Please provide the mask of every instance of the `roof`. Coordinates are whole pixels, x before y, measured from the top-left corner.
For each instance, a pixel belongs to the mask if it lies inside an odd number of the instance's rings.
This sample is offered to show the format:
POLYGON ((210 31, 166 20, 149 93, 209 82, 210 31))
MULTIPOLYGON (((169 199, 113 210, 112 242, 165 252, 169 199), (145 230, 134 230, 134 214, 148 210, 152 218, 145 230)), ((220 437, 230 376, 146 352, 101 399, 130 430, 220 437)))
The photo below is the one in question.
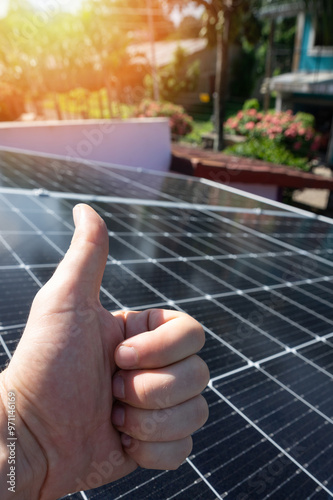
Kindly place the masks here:
POLYGON ((333 179, 328 179, 314 174, 308 173, 285 166, 254 159, 241 157, 179 145, 173 145, 172 151, 174 156, 178 158, 183 158, 191 162, 195 176, 222 182, 223 183, 227 179, 232 183, 242 183, 272 185, 283 187, 327 189, 333 190, 333 179))
POLYGON ((262 7, 258 12, 258 16, 262 18, 267 18, 286 17, 290 17, 297 16, 300 11, 304 10, 304 2, 301 0, 298 2, 291 3, 284 0, 273 0, 272 4, 262 7))
MULTIPOLYGON (((183 48, 186 52, 187 55, 192 55, 205 49, 207 45, 207 40, 200 38, 196 39, 179 40, 167 41, 161 41, 155 42, 155 47, 157 66, 162 67, 172 62, 174 53, 178 47, 183 48)), ((135 62, 139 62, 143 58, 152 65, 151 42, 144 42, 142 43, 132 44, 127 49, 129 53, 134 59, 135 62)))
POLYGON ((270 89, 273 90, 283 92, 290 92, 305 93, 333 95, 333 71, 322 71, 313 73, 301 72, 287 73, 271 78, 270 83, 270 89))

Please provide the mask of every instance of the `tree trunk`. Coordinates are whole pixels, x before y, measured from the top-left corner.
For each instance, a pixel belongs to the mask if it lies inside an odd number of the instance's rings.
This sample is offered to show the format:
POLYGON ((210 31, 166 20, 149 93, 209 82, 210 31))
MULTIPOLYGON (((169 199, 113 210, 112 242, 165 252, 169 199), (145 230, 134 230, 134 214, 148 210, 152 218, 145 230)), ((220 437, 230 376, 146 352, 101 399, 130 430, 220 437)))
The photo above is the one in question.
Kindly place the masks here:
POLYGON ((273 47, 275 31, 275 19, 271 19, 269 38, 268 42, 266 58, 266 67, 265 74, 266 86, 264 98, 264 110, 266 113, 269 109, 271 92, 270 91, 270 80, 272 76, 272 63, 273 47))
MULTIPOLYGON (((230 12, 227 8, 224 13, 224 17, 223 30, 218 32, 217 39, 217 53, 216 74, 215 97, 215 124, 217 136, 217 140, 215 143, 215 149, 221 151, 224 147, 224 132, 225 110, 228 87, 228 73, 229 51, 230 12)), ((244 77, 241 74, 240 77, 244 77)))

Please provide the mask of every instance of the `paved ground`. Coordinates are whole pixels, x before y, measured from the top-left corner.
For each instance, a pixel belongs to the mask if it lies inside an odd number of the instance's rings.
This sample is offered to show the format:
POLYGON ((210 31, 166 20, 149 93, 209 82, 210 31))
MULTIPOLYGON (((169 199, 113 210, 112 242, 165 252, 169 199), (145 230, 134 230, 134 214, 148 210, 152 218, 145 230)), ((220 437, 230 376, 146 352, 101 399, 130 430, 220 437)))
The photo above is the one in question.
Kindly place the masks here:
MULTIPOLYGON (((330 192, 328 190, 316 189, 305 189, 303 190, 296 190, 293 194, 293 202, 304 209, 308 210, 325 215, 329 217, 333 217, 333 209, 327 209, 327 206, 330 192)), ((321 175, 328 178, 333 177, 333 173, 331 169, 323 166, 319 166, 312 170, 318 175, 321 175)))

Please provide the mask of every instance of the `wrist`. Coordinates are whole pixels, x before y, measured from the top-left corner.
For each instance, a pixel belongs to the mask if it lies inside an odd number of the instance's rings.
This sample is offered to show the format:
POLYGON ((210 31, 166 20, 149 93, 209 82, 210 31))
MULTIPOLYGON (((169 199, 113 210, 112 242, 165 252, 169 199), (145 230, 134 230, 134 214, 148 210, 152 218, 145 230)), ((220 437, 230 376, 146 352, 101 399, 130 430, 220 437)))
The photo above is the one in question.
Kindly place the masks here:
POLYGON ((42 487, 46 476, 47 468, 45 459, 42 451, 37 441, 25 424, 19 412, 19 396, 14 388, 8 386, 8 380, 4 371, 0 375, 0 469, 1 499, 5 500, 9 499, 26 500, 39 500, 42 487))

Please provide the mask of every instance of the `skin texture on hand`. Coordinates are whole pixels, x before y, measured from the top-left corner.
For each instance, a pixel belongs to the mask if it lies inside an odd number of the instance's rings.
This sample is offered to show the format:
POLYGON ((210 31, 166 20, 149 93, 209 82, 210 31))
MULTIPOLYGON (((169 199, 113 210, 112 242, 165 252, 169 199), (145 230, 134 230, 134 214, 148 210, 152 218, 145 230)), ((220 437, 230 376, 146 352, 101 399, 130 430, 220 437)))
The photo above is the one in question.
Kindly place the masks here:
POLYGON ((0 376, 0 478, 2 492, 6 481, 7 469, 3 459, 5 454, 7 391, 16 393, 17 437, 17 492, 1 498, 54 500, 71 492, 98 487, 127 475, 138 466, 157 469, 173 469, 178 467, 191 451, 192 443, 190 435, 204 423, 208 416, 207 404, 200 394, 208 382, 209 376, 207 365, 195 354, 204 344, 204 334, 201 326, 192 318, 176 311, 151 310, 140 312, 120 311, 112 315, 102 307, 99 301, 99 291, 108 253, 108 235, 104 222, 89 206, 79 205, 73 210, 76 228, 70 249, 50 280, 35 297, 25 331, 9 366, 0 376))

